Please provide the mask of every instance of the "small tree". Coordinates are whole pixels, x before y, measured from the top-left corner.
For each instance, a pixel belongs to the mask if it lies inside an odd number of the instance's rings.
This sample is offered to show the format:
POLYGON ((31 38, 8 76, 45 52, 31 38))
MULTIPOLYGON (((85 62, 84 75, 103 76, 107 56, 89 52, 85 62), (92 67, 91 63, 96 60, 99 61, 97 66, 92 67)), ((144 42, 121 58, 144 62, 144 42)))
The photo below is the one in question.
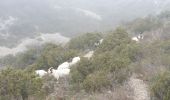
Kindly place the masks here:
POLYGON ((87 76, 83 83, 83 87, 87 92, 91 91, 90 92, 100 91, 104 88, 110 88, 111 86, 111 80, 109 80, 109 78, 107 76, 108 73, 103 71, 97 71, 97 72, 90 74, 87 76))

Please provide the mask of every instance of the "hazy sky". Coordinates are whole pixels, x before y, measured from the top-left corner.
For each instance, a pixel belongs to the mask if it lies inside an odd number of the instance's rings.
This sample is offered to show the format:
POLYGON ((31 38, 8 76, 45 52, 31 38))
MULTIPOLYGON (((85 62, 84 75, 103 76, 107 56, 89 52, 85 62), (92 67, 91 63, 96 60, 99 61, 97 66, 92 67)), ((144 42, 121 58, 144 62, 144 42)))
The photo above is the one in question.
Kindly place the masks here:
POLYGON ((138 17, 143 17, 149 14, 156 14, 162 11, 170 9, 170 0, 0 0, 0 45, 5 45, 10 46, 14 43, 18 43, 22 39, 29 37, 30 38, 35 37, 39 33, 61 33, 61 34, 69 37, 73 37, 81 33, 90 32, 103 31, 112 30, 115 26, 124 21, 128 21, 138 17))

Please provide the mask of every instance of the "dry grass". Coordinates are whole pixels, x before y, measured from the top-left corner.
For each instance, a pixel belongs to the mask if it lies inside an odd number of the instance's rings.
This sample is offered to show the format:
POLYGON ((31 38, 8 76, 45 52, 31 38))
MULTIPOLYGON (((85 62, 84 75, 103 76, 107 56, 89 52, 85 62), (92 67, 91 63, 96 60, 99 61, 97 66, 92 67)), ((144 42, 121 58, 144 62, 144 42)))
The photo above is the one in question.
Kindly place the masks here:
POLYGON ((133 93, 132 93, 133 91, 127 83, 124 84, 124 85, 114 89, 108 90, 103 90, 103 92, 97 93, 88 94, 82 91, 70 97, 71 98, 67 100, 133 100, 133 93))

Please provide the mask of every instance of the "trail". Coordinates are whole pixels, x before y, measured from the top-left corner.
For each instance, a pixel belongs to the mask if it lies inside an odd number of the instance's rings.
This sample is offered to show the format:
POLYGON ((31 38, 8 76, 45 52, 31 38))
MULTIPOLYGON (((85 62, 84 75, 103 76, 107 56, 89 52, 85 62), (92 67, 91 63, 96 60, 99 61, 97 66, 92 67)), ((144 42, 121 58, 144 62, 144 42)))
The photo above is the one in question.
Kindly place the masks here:
POLYGON ((148 85, 142 80, 135 77, 137 76, 133 75, 132 76, 130 79, 129 84, 133 90, 134 94, 133 98, 135 99, 133 100, 150 100, 150 96, 148 88, 148 85))

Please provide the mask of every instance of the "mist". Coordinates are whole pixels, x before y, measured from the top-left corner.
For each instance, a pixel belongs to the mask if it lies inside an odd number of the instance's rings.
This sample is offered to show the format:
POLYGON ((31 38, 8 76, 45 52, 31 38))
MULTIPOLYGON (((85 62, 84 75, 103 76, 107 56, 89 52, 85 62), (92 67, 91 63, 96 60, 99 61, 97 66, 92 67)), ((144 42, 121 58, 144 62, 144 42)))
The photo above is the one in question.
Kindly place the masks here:
MULTIPOLYGON (((50 0, 1 0, 0 3, 0 47, 0 52, 4 52, 0 55, 13 54, 19 51, 22 51, 26 47, 22 45, 21 47, 18 45, 21 45, 23 41, 31 40, 33 42, 40 42, 34 40, 38 33, 59 33, 64 36, 71 38, 83 33, 92 32, 102 32, 114 29, 117 26, 123 22, 129 21, 139 17, 144 17, 148 15, 154 15, 158 14, 163 11, 170 9, 169 4, 170 4, 170 0, 106 0, 92 0, 94 1, 88 0, 50 0), (19 50, 19 48, 22 48, 22 50, 19 50)), ((53 38, 48 38, 49 41, 56 43, 53 38)), ((57 43, 64 38, 59 36, 57 43)), ((44 37, 49 37, 48 35, 44 37)))
POLYGON ((15 47, 11 48, 1 46, 3 47, 0 47, 0 50, 1 54, 0 52, 0 57, 5 57, 3 56, 11 55, 15 56, 18 52, 19 53, 26 51, 28 49, 30 48, 28 47, 40 46, 46 43, 52 43, 58 45, 62 45, 66 44, 69 40, 69 38, 63 36, 58 33, 52 33, 54 34, 50 33, 52 34, 39 34, 41 35, 34 38, 28 38, 22 39, 20 43, 15 47))

